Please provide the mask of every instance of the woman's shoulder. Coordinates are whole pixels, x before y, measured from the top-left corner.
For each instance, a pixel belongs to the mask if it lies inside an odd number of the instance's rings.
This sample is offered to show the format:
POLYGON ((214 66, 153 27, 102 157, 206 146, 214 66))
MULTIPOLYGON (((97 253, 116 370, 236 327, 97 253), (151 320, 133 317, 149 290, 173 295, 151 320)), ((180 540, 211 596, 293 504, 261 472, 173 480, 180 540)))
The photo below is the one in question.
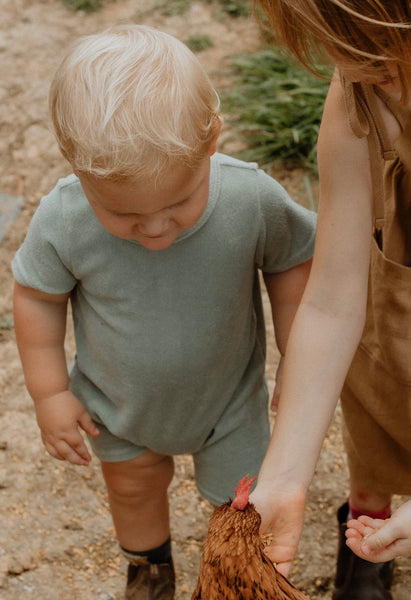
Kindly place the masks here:
POLYGON ((399 97, 389 94, 375 84, 358 82, 352 82, 342 79, 342 88, 345 107, 351 128, 357 137, 368 136, 373 129, 377 131, 380 138, 385 141, 386 150, 391 149, 400 135, 403 123, 409 120, 409 109, 401 105, 399 97))
POLYGON ((357 123, 353 121, 353 117, 347 105, 346 91, 342 82, 338 76, 334 76, 330 86, 324 108, 320 129, 318 141, 318 148, 319 160, 324 159, 328 162, 338 160, 342 158, 348 159, 351 157, 346 153, 354 151, 353 159, 357 151, 363 151, 366 147, 366 138, 368 131, 366 122, 357 123))

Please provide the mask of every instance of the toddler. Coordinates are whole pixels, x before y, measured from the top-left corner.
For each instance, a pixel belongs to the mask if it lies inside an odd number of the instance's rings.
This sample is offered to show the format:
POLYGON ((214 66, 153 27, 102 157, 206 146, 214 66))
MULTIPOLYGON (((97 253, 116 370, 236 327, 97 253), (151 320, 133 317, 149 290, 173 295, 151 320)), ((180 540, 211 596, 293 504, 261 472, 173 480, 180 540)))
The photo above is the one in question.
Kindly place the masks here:
POLYGON ((50 90, 50 109, 59 147, 75 173, 59 181, 36 211, 25 240, 14 259, 16 335, 28 391, 32 397, 44 445, 52 457, 85 466, 92 459, 80 430, 85 431, 102 468, 118 541, 129 563, 125 599, 170 600, 175 596, 167 490, 173 475, 173 455, 192 454, 199 493, 216 506, 227 500, 244 474, 258 472, 270 437, 265 369, 265 331, 259 281, 261 270, 270 299, 278 348, 284 354, 289 329, 309 272, 315 233, 315 215, 290 200, 283 187, 255 166, 215 152, 221 125, 218 96, 193 53, 174 37, 145 26, 129 25, 79 39, 68 51, 56 73, 50 90), (71 301, 77 346, 75 360, 68 372, 64 351, 67 305, 71 301))

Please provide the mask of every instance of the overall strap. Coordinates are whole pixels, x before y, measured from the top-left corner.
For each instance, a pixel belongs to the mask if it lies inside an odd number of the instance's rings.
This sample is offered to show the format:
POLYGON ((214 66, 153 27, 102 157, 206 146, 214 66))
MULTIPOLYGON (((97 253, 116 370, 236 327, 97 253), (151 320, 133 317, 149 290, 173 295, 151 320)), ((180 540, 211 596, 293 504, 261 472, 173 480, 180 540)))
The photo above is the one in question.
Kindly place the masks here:
POLYGON ((375 92, 372 86, 355 83, 344 82, 346 106, 350 124, 354 133, 358 138, 367 136, 374 197, 373 203, 374 207, 374 228, 381 229, 384 222, 384 164, 386 160, 390 160, 396 157, 396 152, 389 139, 375 92))

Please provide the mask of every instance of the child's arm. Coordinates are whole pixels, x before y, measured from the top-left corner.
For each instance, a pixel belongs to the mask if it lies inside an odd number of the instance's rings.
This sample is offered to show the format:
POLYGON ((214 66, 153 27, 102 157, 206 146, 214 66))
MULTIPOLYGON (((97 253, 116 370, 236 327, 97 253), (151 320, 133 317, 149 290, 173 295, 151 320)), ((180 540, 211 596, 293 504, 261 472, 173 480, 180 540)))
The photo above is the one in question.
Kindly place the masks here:
POLYGON ((303 294, 304 290, 310 271, 312 259, 296 266, 284 272, 271 274, 267 272, 263 274, 265 284, 270 302, 275 335, 277 346, 281 356, 276 375, 276 383, 271 403, 271 410, 277 409, 280 394, 283 362, 288 338, 292 323, 303 294))
POLYGON ((69 380, 64 347, 67 307, 69 293, 55 295, 24 287, 16 282, 14 293, 14 314, 16 338, 28 391, 34 402, 37 420, 41 431, 43 443, 50 455, 61 460, 67 460, 73 464, 86 465, 92 459, 79 431, 79 427, 91 435, 98 435, 98 430, 81 404, 68 389, 69 380))
POLYGON ((411 555, 411 500, 405 503, 386 520, 377 519, 373 519, 364 515, 357 519, 348 521, 346 534, 347 538, 347 544, 359 557, 372 562, 386 562, 398 556, 407 556, 411 555))

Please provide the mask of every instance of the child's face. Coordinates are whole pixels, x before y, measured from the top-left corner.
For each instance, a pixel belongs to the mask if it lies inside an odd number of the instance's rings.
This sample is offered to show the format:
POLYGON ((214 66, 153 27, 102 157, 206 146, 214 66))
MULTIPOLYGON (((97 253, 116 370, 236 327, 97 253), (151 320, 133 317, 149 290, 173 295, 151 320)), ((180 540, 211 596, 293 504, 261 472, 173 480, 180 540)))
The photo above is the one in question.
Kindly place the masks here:
POLYGON ((119 238, 137 241, 149 250, 161 250, 169 247, 180 234, 194 226, 204 212, 208 199, 210 167, 210 157, 206 156, 194 171, 182 163, 172 169, 156 186, 147 181, 129 179, 119 182, 102 179, 89 175, 80 174, 79 178, 85 194, 97 218, 106 230, 119 238))

